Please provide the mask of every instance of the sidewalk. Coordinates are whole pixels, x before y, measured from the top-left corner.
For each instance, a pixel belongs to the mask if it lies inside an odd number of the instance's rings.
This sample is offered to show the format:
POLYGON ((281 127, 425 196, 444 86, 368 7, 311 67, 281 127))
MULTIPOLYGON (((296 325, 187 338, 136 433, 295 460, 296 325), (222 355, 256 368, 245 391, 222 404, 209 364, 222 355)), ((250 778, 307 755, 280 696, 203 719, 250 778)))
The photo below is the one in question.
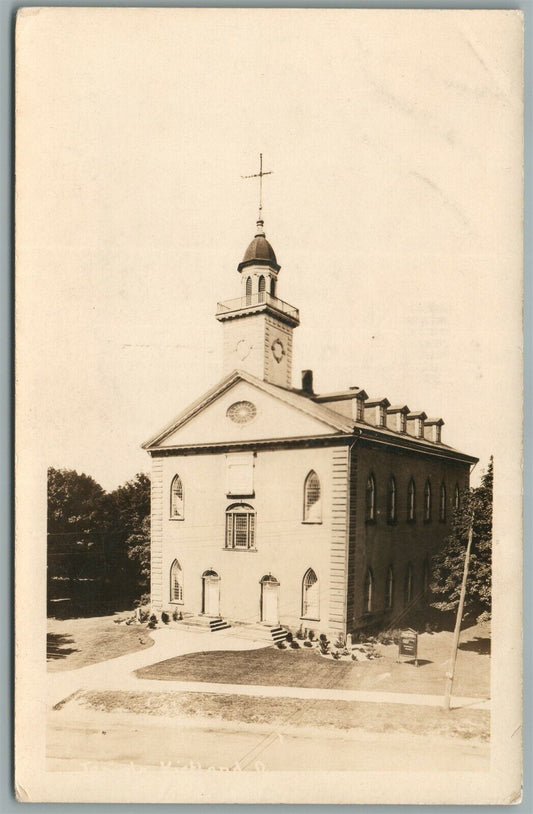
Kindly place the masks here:
MULTIPOLYGON (((443 696, 361 690, 347 690, 217 683, 139 679, 133 674, 136 669, 170 658, 188 653, 222 650, 248 650, 270 646, 267 641, 244 637, 242 630, 237 637, 232 629, 224 632, 212 633, 208 631, 162 629, 151 632, 155 642, 154 647, 76 670, 52 673, 48 673, 48 705, 53 706, 79 690, 97 690, 171 693, 176 692, 207 693, 259 697, 313 699, 411 705, 438 707, 443 705, 443 696)), ((452 697, 452 708, 490 709, 490 700, 467 697, 452 697)))

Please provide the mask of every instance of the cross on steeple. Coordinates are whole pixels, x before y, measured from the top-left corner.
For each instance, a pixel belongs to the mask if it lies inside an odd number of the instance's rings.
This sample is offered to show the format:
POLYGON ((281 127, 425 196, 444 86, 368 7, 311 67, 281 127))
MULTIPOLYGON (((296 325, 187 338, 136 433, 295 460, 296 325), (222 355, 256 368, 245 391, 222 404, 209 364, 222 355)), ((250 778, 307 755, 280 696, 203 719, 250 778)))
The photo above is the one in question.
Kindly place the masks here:
POLYGON ((263 172, 263 162, 262 153, 260 153, 260 166, 259 173, 251 175, 242 176, 243 179, 255 178, 259 178, 259 208, 258 221, 262 223, 262 180, 265 175, 273 174, 272 171, 263 172))

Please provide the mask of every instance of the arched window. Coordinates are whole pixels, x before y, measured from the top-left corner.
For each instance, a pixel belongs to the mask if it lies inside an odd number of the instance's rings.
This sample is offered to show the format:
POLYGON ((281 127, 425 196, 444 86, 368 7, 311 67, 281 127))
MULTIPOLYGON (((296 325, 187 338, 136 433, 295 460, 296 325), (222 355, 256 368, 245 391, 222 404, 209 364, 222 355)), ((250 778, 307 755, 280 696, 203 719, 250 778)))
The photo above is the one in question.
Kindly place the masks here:
POLYGON ((412 603, 413 599, 414 592, 413 577, 413 569, 411 563, 408 563, 406 571, 405 579, 404 594, 404 603, 406 606, 412 603))
POLYGON ((261 303, 265 299, 264 295, 266 288, 265 277, 260 275, 258 284, 259 300, 261 303))
POLYGON ((426 482, 424 492, 424 522, 431 522, 432 505, 432 501, 431 484, 428 478, 426 482))
POLYGON ((366 522, 375 522, 376 518, 376 483, 373 474, 370 474, 367 481, 366 490, 366 522))
POLYGON ((255 549, 255 511, 253 507, 247 504, 234 504, 226 509, 226 528, 225 547, 228 549, 255 549))
POLYGON ((368 568, 366 573, 364 585, 364 592, 363 597, 364 605, 363 609, 364 613, 372 613, 373 597, 373 591, 374 581, 372 572, 370 568, 368 568))
POLYGON ((270 293, 272 297, 275 297, 276 293, 276 282, 275 278, 271 278, 270 285, 270 293))
POLYGON ((460 492, 458 484, 455 485, 454 502, 454 508, 457 512, 460 508, 460 492))
POLYGON ((414 480, 411 478, 408 485, 407 504, 407 518, 409 522, 415 522, 415 512, 416 508, 415 501, 415 487, 414 480))
POLYGON ((309 568, 305 574, 303 579, 302 590, 302 617, 315 620, 319 620, 320 616, 319 611, 319 581, 313 569, 309 568))
POLYGON ((388 523, 395 523, 397 519, 397 493, 395 477, 391 476, 388 486, 388 523))
POLYGON ((171 487, 170 510, 170 515, 171 519, 184 519, 184 513, 183 486, 180 476, 176 474, 172 481, 171 487))
POLYGON ((178 561, 174 559, 170 571, 170 602, 183 603, 183 573, 180 565, 178 561))
POLYGON ((430 565, 428 558, 426 557, 424 561, 423 568, 423 590, 424 598, 428 596, 430 588, 430 580, 431 576, 430 565))
POLYGON ((304 488, 304 522, 321 522, 322 518, 322 506, 320 481, 315 471, 311 470, 305 479, 304 488))
POLYGON ((393 568, 391 564, 388 569, 387 573, 385 591, 385 608, 388 610, 392 609, 393 605, 394 597, 394 577, 393 568))
POLYGON ((444 482, 441 483, 440 492, 439 515, 439 519, 442 523, 446 522, 446 487, 444 482))
POLYGON ((251 304, 252 286, 252 280, 249 276, 246 280, 246 303, 247 305, 251 304))

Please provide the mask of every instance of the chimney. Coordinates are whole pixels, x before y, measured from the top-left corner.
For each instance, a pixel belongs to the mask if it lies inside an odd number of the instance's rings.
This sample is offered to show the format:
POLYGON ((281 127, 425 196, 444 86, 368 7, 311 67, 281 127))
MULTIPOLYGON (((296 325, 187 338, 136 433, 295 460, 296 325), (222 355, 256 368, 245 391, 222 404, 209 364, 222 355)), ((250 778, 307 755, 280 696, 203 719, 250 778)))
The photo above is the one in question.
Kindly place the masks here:
POLYGON ((301 388, 305 395, 314 396, 313 385, 313 370, 303 370, 301 374, 302 379, 302 383, 301 388))

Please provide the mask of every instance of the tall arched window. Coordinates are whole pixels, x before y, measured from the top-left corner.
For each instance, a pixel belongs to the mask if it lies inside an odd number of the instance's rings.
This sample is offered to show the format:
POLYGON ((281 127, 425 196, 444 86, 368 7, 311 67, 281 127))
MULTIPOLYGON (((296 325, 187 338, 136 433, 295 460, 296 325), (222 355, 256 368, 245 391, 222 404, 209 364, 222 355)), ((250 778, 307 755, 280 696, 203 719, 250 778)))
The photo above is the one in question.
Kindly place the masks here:
POLYGON ((178 561, 174 559, 170 571, 170 602, 183 603, 183 573, 180 565, 178 561))
POLYGON ((374 581, 372 572, 370 568, 368 568, 366 573, 364 585, 364 590, 363 599, 364 605, 363 609, 364 613, 372 613, 373 597, 373 591, 374 581))
POLYGON ((321 522, 322 518, 322 506, 320 481, 315 471, 311 470, 305 479, 304 488, 304 522, 321 522))
POLYGON ((424 522, 431 522, 432 506, 432 499, 431 484, 428 478, 426 482, 424 492, 424 522))
POLYGON ((395 477, 391 476, 388 486, 388 523, 395 523, 397 519, 397 493, 395 477))
POLYGON ((411 478, 408 485, 407 504, 407 518, 409 522, 415 522, 415 512, 416 508, 415 501, 416 494, 415 493, 415 487, 414 480, 411 478))
POLYGON ((442 524, 446 521, 446 487, 444 482, 441 483, 440 492, 439 515, 439 519, 442 524))
POLYGON ((228 549, 251 549, 255 548, 255 511, 253 507, 247 504, 233 504, 226 509, 226 530, 225 547, 228 549))
POLYGON ((261 303, 265 299, 264 295, 266 288, 265 277, 260 275, 258 284, 259 300, 261 303))
POLYGON ((252 280, 249 276, 246 280, 246 304, 251 304, 252 286, 252 280))
POLYGON ((305 574, 303 579, 302 590, 302 617, 315 620, 319 620, 320 616, 319 611, 319 581, 313 569, 309 568, 305 574))
POLYGON ((184 519, 184 512, 183 485, 181 479, 177 473, 172 481, 171 487, 170 506, 170 515, 171 519, 184 519))
POLYGON ((393 569, 392 565, 390 565, 387 572, 385 591, 385 608, 388 610, 392 609, 393 605, 394 597, 394 576, 393 569))
POLYGON ((276 282, 275 278, 271 278, 270 285, 270 293, 272 297, 275 297, 276 293, 276 282))
POLYGON ((430 564, 427 556, 424 561, 423 568, 423 591, 424 597, 428 598, 427 597, 429 593, 430 581, 431 574, 430 569, 430 564))
POLYGON ((376 518, 376 483, 373 474, 370 474, 367 481, 366 490, 366 522, 375 522, 376 518))
POLYGON ((455 511, 458 511, 460 507, 460 492, 458 484, 455 485, 454 500, 454 507, 455 511))
POLYGON ((405 581, 404 592, 404 604, 408 605, 412 603, 414 594, 413 573, 413 569, 411 563, 409 562, 406 569, 405 581))

